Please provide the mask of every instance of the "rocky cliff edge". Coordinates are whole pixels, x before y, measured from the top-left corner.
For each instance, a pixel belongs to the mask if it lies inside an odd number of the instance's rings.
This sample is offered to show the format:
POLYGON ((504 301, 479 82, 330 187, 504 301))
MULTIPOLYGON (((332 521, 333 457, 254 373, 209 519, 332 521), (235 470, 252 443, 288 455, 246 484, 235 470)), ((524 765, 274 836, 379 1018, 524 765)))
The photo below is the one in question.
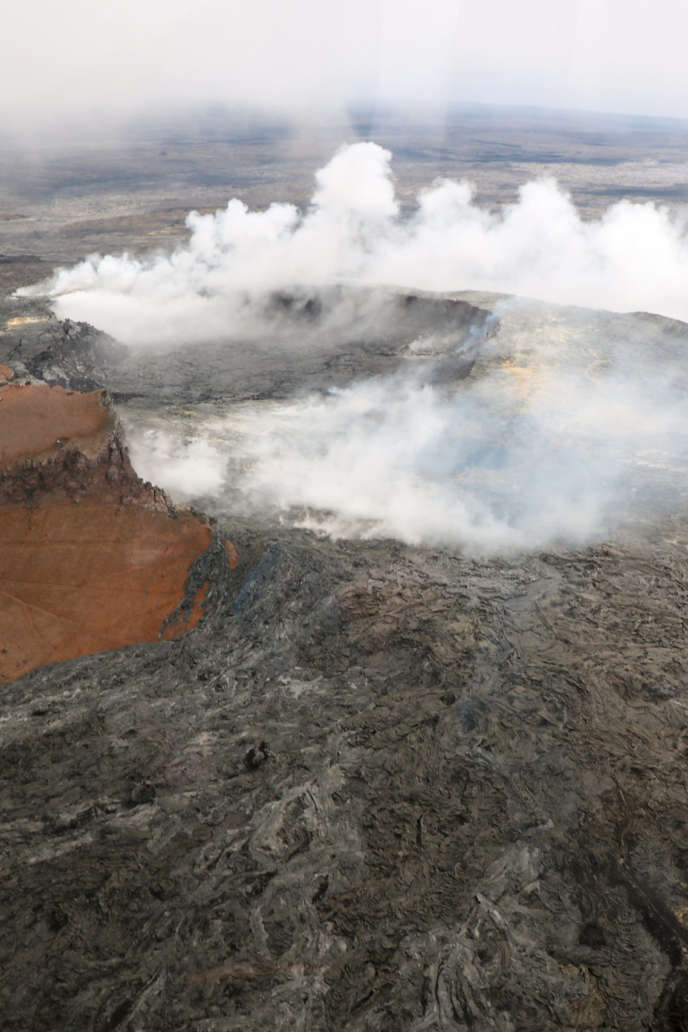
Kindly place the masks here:
MULTIPOLYGON (((209 523, 195 512, 176 510, 164 492, 139 478, 132 467, 113 408, 105 391, 80 392, 42 383, 18 383, 8 365, 0 367, 0 645, 0 681, 10 681, 43 664, 162 637, 175 637, 196 624, 201 617, 210 582, 208 578, 191 588, 190 570, 195 561, 210 549, 214 538, 209 523)), ((214 552, 228 565, 236 559, 231 548, 214 552)))

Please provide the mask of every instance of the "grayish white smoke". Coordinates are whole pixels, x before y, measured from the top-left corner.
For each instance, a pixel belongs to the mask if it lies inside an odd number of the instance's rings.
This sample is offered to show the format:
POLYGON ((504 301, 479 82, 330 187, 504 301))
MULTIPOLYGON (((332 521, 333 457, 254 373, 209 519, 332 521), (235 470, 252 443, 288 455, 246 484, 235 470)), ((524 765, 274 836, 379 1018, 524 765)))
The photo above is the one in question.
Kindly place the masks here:
MULTIPOLYGON (((501 305, 499 335, 482 351, 482 366, 469 380, 440 388, 411 361, 396 375, 356 382, 329 395, 236 407, 177 434, 157 429, 132 434, 133 458, 140 472, 183 498, 213 497, 209 507, 281 514, 292 521, 337 534, 396 537, 408 542, 447 545, 482 554, 594 539, 642 508, 686 505, 680 487, 686 472, 688 414, 680 348, 669 361, 644 346, 642 321, 626 320, 624 332, 638 325, 635 340, 605 340, 604 318, 514 301, 501 305)), ((505 292, 591 308, 652 311, 688 320, 688 241, 684 219, 652 204, 616 203, 599 221, 583 222, 570 200, 551 179, 526 184, 517 203, 496 214, 476 205, 469 183, 441 180, 420 193, 414 214, 401 218, 387 152, 370 142, 342 148, 317 175, 312 204, 305 213, 282 203, 254 213, 236 199, 214 215, 189 214, 190 242, 172 254, 146 258, 97 256, 57 273, 47 288, 58 315, 86 320, 136 346, 223 339, 228 347, 243 347, 250 336, 270 339, 276 348, 295 347, 301 341, 274 334, 266 301, 273 291, 325 288, 333 284, 505 292)), ((320 327, 336 333, 337 312, 320 327)), ((432 354, 431 334, 421 348, 432 354)))
POLYGON ((475 203, 470 183, 442 179, 419 193, 414 214, 400 218, 388 151, 370 142, 343 147, 316 175, 316 187, 309 209, 303 214, 294 205, 274 203, 266 211, 251 211, 237 198, 215 214, 190 213, 186 221, 191 234, 187 245, 172 253, 143 258, 128 256, 93 256, 73 268, 60 270, 46 288, 59 316, 88 320, 128 344, 188 342, 205 338, 244 335, 256 330, 255 314, 249 302, 267 291, 333 283, 384 284, 443 291, 466 289, 500 291, 554 302, 623 311, 646 310, 688 320, 688 240, 685 217, 650 203, 618 202, 598 220, 583 221, 570 199, 551 178, 523 185, 518 202, 495 214, 475 203))
POLYGON ((337 536, 395 537, 409 543, 455 547, 479 555, 593 541, 636 516, 685 508, 688 455, 688 407, 681 361, 658 364, 656 353, 644 352, 642 326, 634 334, 630 319, 617 340, 599 340, 600 327, 580 313, 514 301, 499 305, 500 331, 486 346, 470 379, 444 387, 427 383, 428 365, 411 363, 398 374, 356 382, 344 389, 285 402, 247 403, 186 430, 133 432, 134 465, 173 491, 178 487, 178 464, 193 460, 195 481, 205 505, 222 511, 267 514, 337 536), (169 454, 178 456, 169 476, 169 454))

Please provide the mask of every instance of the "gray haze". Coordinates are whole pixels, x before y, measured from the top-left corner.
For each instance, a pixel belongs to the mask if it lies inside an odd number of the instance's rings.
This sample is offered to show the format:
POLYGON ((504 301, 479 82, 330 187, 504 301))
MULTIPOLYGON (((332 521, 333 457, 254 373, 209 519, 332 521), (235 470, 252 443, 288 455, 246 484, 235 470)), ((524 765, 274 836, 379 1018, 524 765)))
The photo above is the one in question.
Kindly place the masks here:
POLYGON ((296 0, 288 5, 271 0, 213 2, 193 0, 121 0, 115 5, 86 4, 79 0, 28 0, 3 10, 3 49, 0 76, 0 130, 27 130, 59 126, 69 118, 102 120, 179 104, 218 102, 284 110, 304 119, 313 115, 314 107, 340 107, 355 101, 386 103, 398 101, 439 106, 470 101, 574 107, 688 117, 688 68, 684 54, 688 10, 682 0, 660 0, 649 9, 641 0, 581 0, 563 5, 544 0, 486 0, 478 4, 464 0, 353 0, 345 5, 296 0))

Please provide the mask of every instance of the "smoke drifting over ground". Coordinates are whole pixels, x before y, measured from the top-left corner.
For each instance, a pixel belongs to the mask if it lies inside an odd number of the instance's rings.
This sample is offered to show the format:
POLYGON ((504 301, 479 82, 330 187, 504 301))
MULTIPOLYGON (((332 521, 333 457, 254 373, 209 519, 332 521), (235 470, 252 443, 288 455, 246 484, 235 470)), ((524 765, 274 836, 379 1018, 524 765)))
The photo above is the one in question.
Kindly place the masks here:
POLYGON ((136 467, 174 492, 179 488, 178 470, 193 461, 195 483, 205 505, 223 511, 269 514, 337 536, 394 537, 409 543, 456 547, 480 555, 543 547, 557 543, 582 544, 606 535, 628 520, 684 507, 686 499, 682 486, 688 461, 688 407, 685 401, 685 368, 678 345, 673 353, 644 352, 643 327, 628 319, 600 344, 600 324, 590 322, 584 313, 510 300, 498 305, 499 332, 480 345, 480 356, 468 378, 447 384, 433 383, 432 335, 416 343, 425 360, 411 361, 397 374, 358 381, 348 387, 285 402, 244 403, 223 415, 200 419, 190 431, 187 419, 171 432, 158 429, 134 432, 132 440, 136 467))
MULTIPOLYGON (((682 340, 661 353, 647 346, 644 321, 507 300, 496 307, 497 334, 488 339, 483 327, 452 344, 455 356, 480 342, 472 374, 437 375, 447 360, 447 340, 429 326, 408 349, 397 373, 355 380, 346 387, 285 400, 235 405, 171 428, 132 428, 132 451, 137 469, 179 497, 201 499, 206 507, 275 515, 337 535, 394 536, 406 542, 454 546, 479 554, 591 541, 640 512, 683 506, 688 420, 682 340)), ((543 301, 623 311, 644 309, 688 320, 688 240, 683 220, 651 204, 616 203, 599 221, 583 222, 569 198, 550 180, 528 183, 516 204, 494 214, 474 204, 470 184, 441 180, 420 194, 415 212, 402 219, 387 152, 370 142, 343 148, 317 175, 312 203, 305 213, 282 203, 254 213, 236 199, 215 215, 188 215, 189 244, 171 254, 147 258, 96 256, 58 273, 43 289, 53 298, 57 315, 86 320, 137 348, 196 344, 200 362, 205 340, 223 340, 227 349, 259 344, 296 354, 319 334, 340 340, 365 311, 365 335, 385 334, 385 291, 361 289, 391 286, 438 291, 483 290, 537 297, 543 301), (279 303, 280 290, 293 300, 285 307, 279 303)))
POLYGON ((623 201, 610 207, 602 219, 584 223, 568 196, 550 178, 529 183, 521 188, 519 201, 496 215, 474 203, 471 184, 444 179, 418 194, 416 211, 402 220, 394 189, 390 153, 373 143, 359 143, 341 149, 316 175, 316 186, 309 209, 303 214, 293 205, 274 203, 266 211, 251 211, 236 198, 215 215, 188 215, 189 243, 172 254, 143 259, 127 256, 94 256, 73 268, 59 271, 47 288, 58 315, 89 321, 129 344, 187 342, 210 337, 247 334, 257 330, 250 300, 270 290, 344 282, 393 285, 442 291, 464 289, 499 291, 556 302, 622 311, 645 310, 688 320, 688 240, 685 221, 659 206, 623 201))

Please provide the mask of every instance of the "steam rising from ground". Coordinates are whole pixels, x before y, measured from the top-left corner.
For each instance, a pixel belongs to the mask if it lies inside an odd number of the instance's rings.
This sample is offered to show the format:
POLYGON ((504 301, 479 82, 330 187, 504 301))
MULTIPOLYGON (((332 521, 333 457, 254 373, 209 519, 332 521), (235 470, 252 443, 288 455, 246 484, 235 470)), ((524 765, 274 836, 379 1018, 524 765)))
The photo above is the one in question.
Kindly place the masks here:
MULTIPOLYGON (((391 535, 408 542, 457 546, 481 554, 594 539, 643 506, 686 506, 679 486, 685 481, 688 417, 682 355, 658 362, 640 336, 616 349, 580 316, 553 317, 551 310, 511 302, 501 306, 499 335, 484 348, 470 380, 434 386, 431 357, 394 375, 356 382, 345 389, 291 401, 242 405, 173 432, 158 428, 132 432, 132 452, 138 470, 175 494, 228 512, 279 513, 296 522, 338 534, 391 535)), ((554 302, 621 310, 649 310, 688 320, 688 241, 683 220, 652 204, 617 203, 599 220, 586 223, 552 179, 524 185, 517 203, 495 214, 477 206, 469 183, 444 180, 419 193, 415 213, 402 219, 390 169, 390 154, 371 142, 342 148, 318 174, 312 202, 305 214, 284 203, 253 213, 236 199, 214 215, 189 214, 190 242, 172 254, 146 258, 94 256, 72 269, 61 269, 47 287, 58 315, 86 320, 131 344, 183 344, 217 338, 236 348, 252 337, 274 340, 274 347, 297 347, 300 339, 278 336, 268 300, 274 291, 325 288, 333 284, 394 285, 443 291, 475 289, 527 295, 554 302)), ((337 317, 331 313, 320 321, 321 330, 337 333, 337 317)), ((432 339, 423 341, 419 352, 432 356, 432 339)))
POLYGON ((289 521, 338 536, 395 537, 409 543, 457 547, 479 555, 595 540, 638 513, 686 507, 685 472, 688 461, 688 406, 679 363, 656 364, 656 355, 642 353, 642 330, 600 350, 596 331, 582 315, 509 301, 499 307, 501 327, 496 337, 483 345, 481 357, 469 379, 442 386, 428 382, 433 362, 413 365, 394 375, 358 381, 345 389, 285 402, 248 403, 197 424, 191 432, 150 430, 133 434, 135 466, 173 491, 180 486, 175 472, 169 480, 165 456, 194 457, 196 485, 207 495, 202 504, 223 511, 280 515, 289 521))
POLYGON ((569 197, 549 178, 523 185, 518 202, 495 214, 475 203, 471 184, 445 179, 420 192, 414 214, 402 220, 394 188, 390 153, 371 142, 343 147, 317 174, 311 205, 304 214, 291 204, 272 204, 266 211, 251 211, 237 198, 216 214, 188 214, 189 243, 171 254, 142 259, 129 256, 92 256, 74 268, 60 270, 45 289, 53 298, 58 316, 87 320, 129 344, 184 342, 258 332, 252 300, 271 290, 333 283, 388 284, 442 291, 467 289, 506 292, 556 302, 624 311, 641 309, 688 320, 688 243, 685 220, 654 204, 623 201, 610 207, 601 219, 584 223, 569 197))

